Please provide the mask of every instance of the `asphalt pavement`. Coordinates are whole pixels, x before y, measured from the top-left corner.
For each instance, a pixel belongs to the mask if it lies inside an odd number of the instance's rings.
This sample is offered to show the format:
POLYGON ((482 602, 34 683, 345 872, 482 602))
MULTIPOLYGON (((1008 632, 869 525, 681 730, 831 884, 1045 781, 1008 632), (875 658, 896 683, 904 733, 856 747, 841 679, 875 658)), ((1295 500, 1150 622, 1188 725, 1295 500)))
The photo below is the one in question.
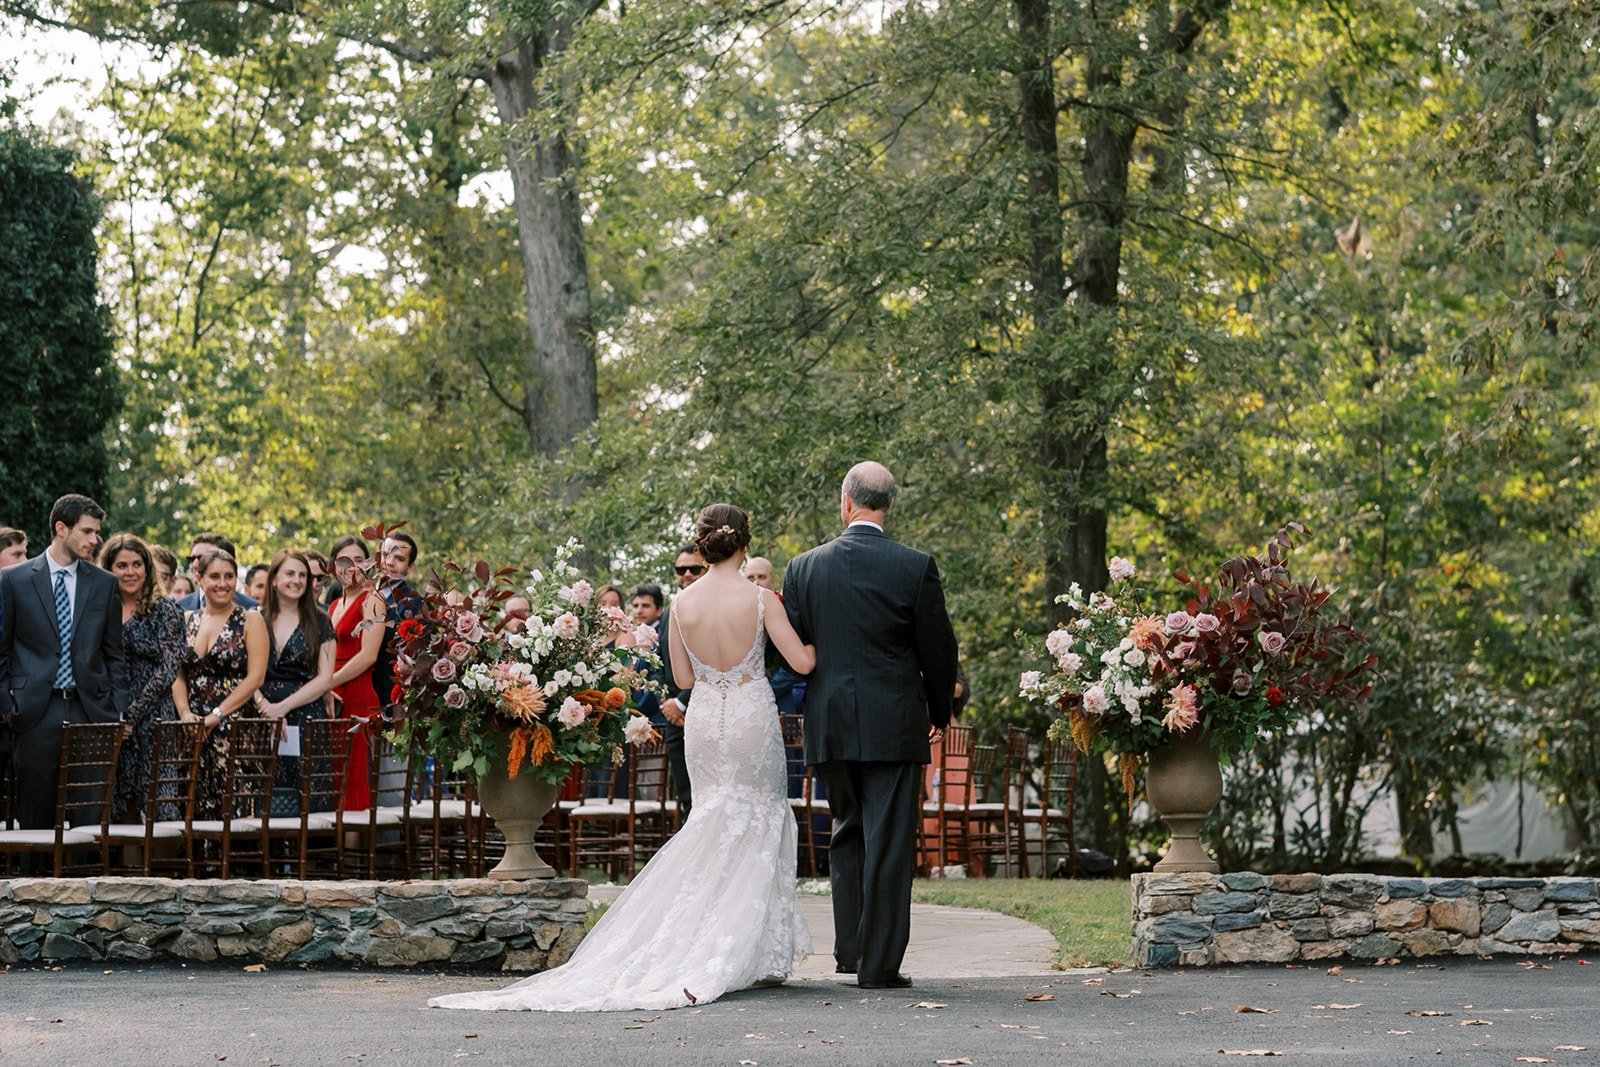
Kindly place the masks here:
POLYGON ((736 993, 714 1003, 675 1011, 561 1015, 436 1010, 423 1006, 432 995, 498 986, 511 979, 481 974, 325 971, 280 968, 72 965, 56 970, 16 968, 0 975, 0 1065, 176 1065, 481 1064, 633 1065, 1048 1064, 1185 1065, 1273 1055, 1291 1063, 1337 1064, 1600 1064, 1600 959, 1505 960, 1304 967, 1267 966, 1219 969, 967 975, 1003 938, 987 912, 930 917, 920 905, 908 967, 918 980, 909 991, 864 991, 830 973, 816 957, 786 986, 736 993), (946 924, 937 950, 927 935, 946 924), (962 935, 961 918, 982 916, 962 935))

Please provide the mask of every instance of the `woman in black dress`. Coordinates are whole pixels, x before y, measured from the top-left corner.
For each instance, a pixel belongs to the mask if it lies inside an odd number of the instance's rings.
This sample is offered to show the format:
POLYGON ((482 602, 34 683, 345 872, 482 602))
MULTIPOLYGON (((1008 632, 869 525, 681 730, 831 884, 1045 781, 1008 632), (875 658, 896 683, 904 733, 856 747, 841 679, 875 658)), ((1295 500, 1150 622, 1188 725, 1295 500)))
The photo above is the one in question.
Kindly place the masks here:
POLYGON ((227 737, 232 717, 248 706, 265 676, 269 651, 266 626, 259 612, 234 604, 237 576, 235 561, 226 551, 212 550, 199 559, 200 586, 204 596, 202 607, 188 613, 186 627, 187 650, 183 672, 190 712, 183 718, 202 721, 209 731, 201 757, 196 793, 196 817, 204 819, 221 819, 227 737))
MULTIPOLYGON (((270 652, 264 683, 254 698, 260 717, 282 721, 285 740, 296 739, 307 718, 326 717, 323 698, 332 686, 336 640, 329 616, 317 607, 311 584, 312 566, 302 551, 286 549, 278 552, 268 567, 265 598, 261 609, 268 633, 270 652)), ((276 775, 276 789, 299 795, 300 785, 299 757, 285 754, 281 745, 276 775)), ((289 744, 290 751, 298 751, 298 745, 289 744)))
POLYGON ((99 564, 117 579, 122 611, 125 684, 131 699, 124 720, 132 729, 122 748, 118 766, 114 808, 114 821, 128 823, 141 821, 146 806, 155 723, 177 718, 172 686, 185 659, 184 615, 175 602, 165 597, 150 549, 139 537, 124 533, 111 537, 102 548, 99 564))

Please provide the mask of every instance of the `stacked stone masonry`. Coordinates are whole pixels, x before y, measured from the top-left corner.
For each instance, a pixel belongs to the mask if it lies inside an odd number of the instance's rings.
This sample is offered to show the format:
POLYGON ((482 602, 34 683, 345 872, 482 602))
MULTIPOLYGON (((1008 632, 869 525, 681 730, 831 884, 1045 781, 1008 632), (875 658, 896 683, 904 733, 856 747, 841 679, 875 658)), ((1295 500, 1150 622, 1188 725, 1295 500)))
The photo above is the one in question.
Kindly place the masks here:
POLYGON ((1600 895, 1595 878, 1412 878, 1359 875, 1265 875, 1245 872, 1226 874, 1135 875, 1133 879, 1134 959, 1139 966, 1186 966, 1328 960, 1340 957, 1361 960, 1452 955, 1536 955, 1593 951, 1600 942, 1600 895))
POLYGON ((564 963, 584 936, 588 887, 582 880, 558 879, 525 882, 481 880, 388 882, 212 881, 142 878, 0 880, 0 964, 106 961, 260 962, 315 966, 432 967, 534 972, 564 963))

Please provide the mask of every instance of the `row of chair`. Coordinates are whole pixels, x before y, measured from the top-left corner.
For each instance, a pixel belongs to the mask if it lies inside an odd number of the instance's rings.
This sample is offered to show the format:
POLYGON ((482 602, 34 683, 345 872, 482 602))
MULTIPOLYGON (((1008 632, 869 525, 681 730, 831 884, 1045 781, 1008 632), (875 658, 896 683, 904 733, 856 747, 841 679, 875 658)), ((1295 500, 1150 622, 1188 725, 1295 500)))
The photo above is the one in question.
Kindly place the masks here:
MULTIPOLYGON (((54 830, 19 830, 0 825, 0 873, 7 858, 30 853, 46 856, 55 875, 80 873, 168 874, 187 877, 417 877, 482 876, 495 858, 497 837, 470 784, 418 771, 374 730, 368 762, 370 805, 346 811, 342 803, 351 745, 368 732, 353 733, 348 720, 309 720, 302 729, 297 797, 274 797, 279 724, 264 719, 235 719, 228 739, 216 817, 204 818, 196 788, 206 735, 198 723, 162 722, 155 728, 149 786, 142 823, 112 823, 112 796, 124 730, 117 723, 65 727, 54 830)), ((923 872, 938 876, 957 866, 981 877, 996 863, 1002 873, 1049 874, 1051 845, 1065 837, 1067 873, 1077 852, 1073 824, 1076 753, 1072 746, 1047 741, 1036 769, 1027 732, 1011 727, 1002 747, 977 743, 972 728, 953 724, 946 732, 929 772, 919 851, 923 872)), ((624 768, 579 769, 540 830, 539 847, 556 868, 574 875, 598 867, 614 880, 630 878, 682 825, 662 741, 633 747, 624 768)), ((785 714, 780 724, 788 762, 790 805, 797 822, 800 872, 813 876, 825 872, 832 818, 825 791, 803 757, 803 717, 785 714)))

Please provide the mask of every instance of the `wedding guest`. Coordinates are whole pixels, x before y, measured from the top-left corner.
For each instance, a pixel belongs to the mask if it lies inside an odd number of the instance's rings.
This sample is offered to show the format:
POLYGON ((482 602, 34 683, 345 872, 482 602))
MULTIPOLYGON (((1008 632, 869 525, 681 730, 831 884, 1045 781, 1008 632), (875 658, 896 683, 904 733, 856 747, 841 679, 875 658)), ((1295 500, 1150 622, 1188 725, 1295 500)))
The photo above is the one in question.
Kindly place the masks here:
POLYGON ((323 553, 314 549, 308 548, 302 550, 310 567, 311 594, 318 604, 326 607, 338 594, 337 582, 333 581, 331 563, 323 553))
MULTIPOLYGON (((324 717, 324 697, 331 689, 335 669, 336 639, 330 618, 316 604, 310 579, 311 563, 303 552, 287 549, 278 551, 268 567, 262 614, 268 632, 270 652, 265 679, 255 698, 259 716, 280 721, 298 735, 307 719, 324 717)), ((276 775, 276 788, 298 792, 300 787, 300 764, 296 755, 280 755, 276 775)))
POLYGON ((208 730, 196 786, 196 816, 211 820, 224 817, 222 809, 227 744, 232 718, 247 709, 265 677, 269 655, 269 640, 265 623, 259 613, 236 603, 237 568, 232 556, 214 547, 197 561, 203 606, 188 613, 186 625, 186 660, 182 671, 189 707, 186 720, 199 719, 208 730))
MULTIPOLYGON (((688 688, 674 691, 661 702, 661 712, 666 722, 661 731, 667 750, 669 765, 682 818, 688 819, 692 805, 692 792, 684 745, 684 714, 693 690, 688 688)), ((686 589, 706 573, 707 566, 697 547, 691 543, 680 549, 675 559, 674 570, 675 579, 680 591, 686 589)), ((664 638, 670 633, 670 605, 663 614, 657 632, 664 638)), ((673 675, 664 642, 657 646, 663 649, 662 656, 666 678, 669 682, 673 675)))
POLYGON ((746 579, 760 587, 768 589, 774 589, 773 565, 770 559, 760 556, 753 556, 746 561, 744 572, 746 579))
MULTIPOLYGON (((632 621, 637 625, 648 625, 657 630, 658 635, 663 635, 660 626, 664 601, 664 594, 660 586, 652 584, 642 584, 634 588, 630 596, 630 608, 632 621)), ((667 723, 661 712, 659 695, 654 691, 639 691, 634 694, 639 709, 658 727, 667 723)), ((651 680, 665 685, 668 672, 663 654, 663 665, 647 671, 651 680)), ((665 649, 658 636, 657 649, 665 649)))
POLYGON ((173 578, 177 570, 177 559, 175 553, 161 545, 146 543, 153 560, 158 584, 163 596, 168 595, 173 578))
POLYGON ((335 672, 331 682, 339 704, 339 717, 354 721, 345 787, 344 810, 364 810, 370 806, 369 754, 373 720, 379 717, 380 703, 374 686, 372 672, 385 637, 386 610, 383 598, 375 589, 368 575, 373 563, 366 543, 354 535, 344 535, 333 544, 333 570, 341 585, 341 596, 331 604, 329 612, 336 638, 335 672))
POLYGON ((18 529, 0 526, 0 571, 24 562, 27 558, 28 539, 26 533, 18 529))
POLYGON ((269 564, 258 564, 250 566, 246 572, 243 587, 244 594, 251 599, 256 601, 258 605, 264 603, 268 584, 267 572, 269 568, 269 564))
MULTIPOLYGON (((187 612, 200 609, 205 599, 204 592, 200 589, 202 573, 197 569, 202 560, 214 550, 221 550, 237 565, 237 553, 234 543, 227 536, 214 532, 205 532, 195 536, 187 560, 188 572, 195 589, 179 601, 181 607, 187 612)), ((235 604, 247 608, 257 608, 259 603, 236 589, 233 596, 235 604)))
POLYGON ((525 632, 527 620, 532 616, 531 603, 527 597, 520 594, 516 594, 506 599, 502 604, 502 614, 505 621, 503 628, 504 632, 516 634, 525 632))
POLYGON ((182 602, 195 592, 196 587, 189 575, 183 572, 175 572, 167 583, 167 598, 179 604, 180 610, 182 610, 182 602))
POLYGON ((381 705, 389 705, 394 684, 394 665, 397 652, 396 631, 403 620, 421 615, 422 599, 408 581, 408 577, 418 558, 418 542, 404 529, 390 532, 384 539, 380 549, 380 574, 377 587, 383 599, 386 616, 384 639, 373 669, 373 685, 381 705))
POLYGON ((595 595, 598 606, 603 609, 608 606, 615 607, 620 610, 624 610, 624 598, 621 589, 609 584, 600 588, 595 595))
POLYGON ((147 798, 154 724, 178 718, 172 691, 185 658, 184 616, 176 603, 162 595, 151 551, 139 537, 124 533, 113 536, 102 548, 98 564, 116 579, 120 601, 124 645, 123 680, 131 697, 123 721, 132 728, 120 752, 115 791, 114 822, 140 822, 147 798))

